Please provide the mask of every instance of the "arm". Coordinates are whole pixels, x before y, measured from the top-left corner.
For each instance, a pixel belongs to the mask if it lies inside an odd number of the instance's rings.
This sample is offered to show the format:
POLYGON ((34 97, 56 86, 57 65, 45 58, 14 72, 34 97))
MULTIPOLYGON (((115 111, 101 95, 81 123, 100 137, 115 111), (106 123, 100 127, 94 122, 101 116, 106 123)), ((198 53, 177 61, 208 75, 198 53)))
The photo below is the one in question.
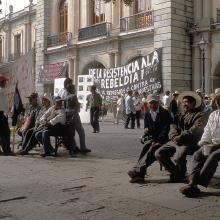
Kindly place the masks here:
POLYGON ((65 110, 64 109, 61 109, 58 111, 58 115, 57 115, 48 122, 53 126, 59 123, 64 124, 65 122, 65 118, 66 120, 65 115, 65 110))

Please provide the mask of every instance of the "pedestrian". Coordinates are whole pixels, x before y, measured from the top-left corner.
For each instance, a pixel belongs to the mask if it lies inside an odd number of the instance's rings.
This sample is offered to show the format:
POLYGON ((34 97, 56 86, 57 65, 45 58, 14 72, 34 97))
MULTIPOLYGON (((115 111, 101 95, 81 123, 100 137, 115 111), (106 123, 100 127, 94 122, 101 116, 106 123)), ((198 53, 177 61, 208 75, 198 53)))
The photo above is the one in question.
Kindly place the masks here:
POLYGON ((200 96, 194 92, 190 91, 180 93, 179 98, 183 105, 184 114, 178 115, 177 120, 171 124, 169 135, 170 141, 164 145, 155 152, 156 159, 170 172, 170 182, 177 182, 185 180, 185 176, 187 168, 186 167, 186 156, 195 152, 198 148, 197 144, 201 137, 205 126, 207 121, 207 116, 203 113, 198 111, 202 101, 200 96), (170 158, 174 156, 175 164, 170 158))
POLYGON ((118 94, 117 107, 117 111, 115 124, 118 124, 119 123, 119 119, 123 119, 124 115, 125 104, 124 97, 120 94, 118 94))
POLYGON ((134 100, 135 115, 136 122, 137 128, 140 128, 140 120, 141 114, 142 102, 140 97, 138 91, 135 91, 134 93, 133 102, 134 100))
POLYGON ((135 127, 135 111, 133 97, 132 98, 133 93, 130 89, 127 94, 127 96, 125 100, 125 104, 126 116, 125 129, 129 129, 128 125, 131 120, 131 129, 134 129, 135 127))
POLYGON ((178 111, 178 99, 179 93, 180 92, 176 91, 172 94, 172 98, 169 109, 170 109, 171 116, 174 122, 176 119, 176 117, 179 112, 178 111))
POLYGON ((9 79, 2 75, 0 75, 0 144, 2 148, 3 154, 3 155, 8 156, 13 155, 15 154, 11 151, 10 144, 10 130, 8 122, 8 116, 10 116, 10 112, 8 104, 4 91, 4 89, 8 80, 9 79))
POLYGON ((145 112, 144 125, 144 133, 145 139, 147 138, 146 142, 143 148, 138 161, 134 168, 128 172, 128 174, 131 178, 130 182, 133 183, 140 182, 144 182, 144 178, 146 174, 147 169, 156 159, 154 155, 156 150, 158 149, 169 140, 168 135, 170 127, 171 119, 170 113, 159 105, 159 98, 154 94, 151 95, 148 95, 147 100, 149 106, 149 110, 146 114, 145 112))
POLYGON ((144 114, 148 112, 149 108, 148 109, 147 96, 148 96, 146 92, 143 92, 142 95, 142 100, 143 112, 144 114))
POLYGON ((165 94, 162 98, 163 106, 165 109, 169 111, 170 109, 170 101, 171 103, 170 91, 165 91, 165 94))
POLYGON ((197 185, 200 185, 206 187, 208 186, 211 179, 216 171, 218 164, 220 160, 220 94, 216 94, 214 99, 214 103, 216 106, 217 110, 216 110, 210 114, 208 121, 201 139, 199 142, 200 149, 194 153, 193 157, 192 166, 192 170, 190 176, 190 180, 188 184, 180 189, 181 193, 189 197, 195 197, 200 194, 200 190, 197 185))
POLYGON ((91 93, 87 98, 86 112, 88 108, 90 105, 90 122, 93 128, 93 133, 98 133, 100 132, 99 117, 99 112, 101 108, 102 104, 102 99, 100 95, 96 90, 96 86, 94 84, 90 89, 91 93))

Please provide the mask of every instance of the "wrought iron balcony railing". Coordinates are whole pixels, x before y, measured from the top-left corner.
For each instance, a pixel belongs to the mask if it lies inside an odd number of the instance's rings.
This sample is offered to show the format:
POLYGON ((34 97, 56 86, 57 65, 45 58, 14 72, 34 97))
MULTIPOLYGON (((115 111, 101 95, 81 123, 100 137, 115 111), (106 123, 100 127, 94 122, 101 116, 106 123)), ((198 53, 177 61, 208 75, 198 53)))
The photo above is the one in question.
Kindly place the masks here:
POLYGON ((102 23, 94 25, 84 28, 79 29, 78 41, 79 40, 84 40, 93 38, 103 36, 109 36, 111 29, 111 25, 112 27, 111 23, 105 22, 106 23, 102 23))
POLYGON ((120 21, 120 30, 121 32, 125 32, 135 30, 149 27, 153 26, 153 11, 151 10, 145 12, 137 14, 127 17, 121 18, 120 21))
POLYGON ((72 39, 72 33, 68 32, 64 32, 56 35, 52 35, 47 37, 47 47, 51 47, 63 45, 69 44, 72 39))

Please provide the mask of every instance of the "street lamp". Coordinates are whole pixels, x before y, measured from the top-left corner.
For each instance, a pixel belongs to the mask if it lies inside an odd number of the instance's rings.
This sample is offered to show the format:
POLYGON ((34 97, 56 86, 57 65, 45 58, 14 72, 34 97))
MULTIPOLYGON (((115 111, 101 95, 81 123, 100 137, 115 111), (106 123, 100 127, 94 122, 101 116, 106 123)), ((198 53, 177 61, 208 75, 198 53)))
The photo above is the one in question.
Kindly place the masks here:
POLYGON ((200 48, 201 52, 202 64, 202 92, 205 92, 205 51, 206 49, 208 44, 207 43, 204 39, 203 35, 202 38, 199 42, 198 44, 200 48))

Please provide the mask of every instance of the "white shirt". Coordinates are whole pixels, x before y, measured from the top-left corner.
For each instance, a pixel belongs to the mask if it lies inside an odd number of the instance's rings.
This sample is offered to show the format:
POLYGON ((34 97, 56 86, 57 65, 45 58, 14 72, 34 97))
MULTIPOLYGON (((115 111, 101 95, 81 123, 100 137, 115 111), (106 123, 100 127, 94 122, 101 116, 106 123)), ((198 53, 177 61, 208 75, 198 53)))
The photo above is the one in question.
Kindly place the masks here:
POLYGON ((124 99, 122 97, 118 99, 117 102, 117 111, 123 111, 124 109, 124 99))
POLYGON ((140 98, 138 97, 133 97, 134 104, 135 110, 136 111, 140 111, 142 106, 142 102, 140 98))
POLYGON ((132 98, 133 97, 128 95, 125 100, 126 114, 130 114, 132 112, 135 114, 134 102, 132 98))
POLYGON ((10 112, 8 104, 6 97, 4 93, 4 89, 0 87, 0 111, 4 111, 5 113, 9 113, 10 112))
POLYGON ((203 143, 216 144, 220 144, 220 110, 215 110, 217 111, 212 112, 209 117, 207 124, 204 129, 204 132, 201 139, 199 143, 199 145, 203 145, 203 143))
POLYGON ((157 115, 159 112, 159 106, 158 109, 155 111, 150 110, 151 117, 154 123, 156 120, 157 115))
POLYGON ((58 96, 62 97, 61 98, 61 99, 65 99, 68 95, 68 93, 66 89, 65 88, 61 89, 58 93, 58 96))
POLYGON ((52 125, 54 126, 55 125, 59 123, 63 124, 64 125, 66 121, 66 118, 65 109, 60 109, 56 110, 55 107, 56 106, 53 106, 49 108, 41 118, 39 121, 39 122, 43 124, 44 122, 48 122, 52 125))
POLYGON ((171 98, 170 96, 166 95, 164 95, 163 98, 162 102, 163 100, 163 107, 168 110, 170 108, 171 98))

